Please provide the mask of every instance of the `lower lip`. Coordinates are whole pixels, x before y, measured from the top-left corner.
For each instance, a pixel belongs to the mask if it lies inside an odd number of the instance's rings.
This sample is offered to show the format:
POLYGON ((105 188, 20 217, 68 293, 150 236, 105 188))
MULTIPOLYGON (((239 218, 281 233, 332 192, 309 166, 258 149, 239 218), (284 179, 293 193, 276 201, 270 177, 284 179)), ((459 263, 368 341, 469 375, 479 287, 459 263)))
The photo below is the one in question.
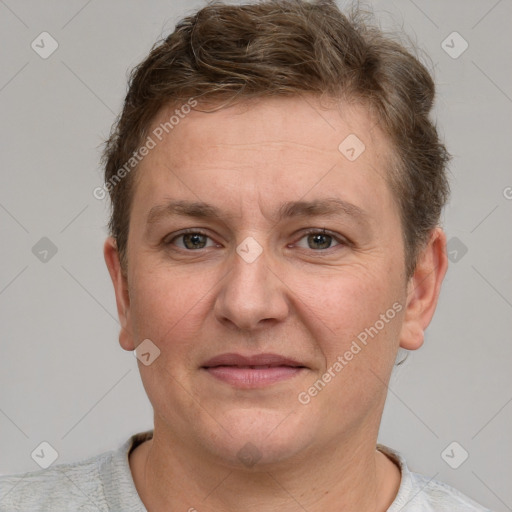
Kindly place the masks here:
POLYGON ((231 366, 219 366, 215 367, 204 368, 210 375, 220 380, 237 387, 244 388, 256 388, 265 386, 289 379, 300 373, 305 368, 301 367, 280 366, 265 368, 242 368, 231 366))

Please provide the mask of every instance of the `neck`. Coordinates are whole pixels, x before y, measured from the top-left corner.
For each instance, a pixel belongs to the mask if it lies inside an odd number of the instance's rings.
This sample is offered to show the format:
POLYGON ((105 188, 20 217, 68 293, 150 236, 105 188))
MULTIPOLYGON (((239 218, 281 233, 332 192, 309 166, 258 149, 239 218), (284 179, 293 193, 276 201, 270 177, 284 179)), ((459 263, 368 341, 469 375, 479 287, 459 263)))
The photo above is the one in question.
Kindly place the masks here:
POLYGON ((176 440, 170 443, 167 431, 163 436, 155 424, 154 437, 134 450, 130 458, 130 465, 138 493, 149 512, 157 512, 165 510, 182 510, 202 512, 266 511, 293 512, 303 509, 313 512, 336 511, 383 512, 387 510, 397 493, 400 482, 400 471, 392 461, 375 449, 376 435, 373 444, 366 439, 352 439, 336 443, 332 446, 315 447, 292 460, 259 468, 236 469, 208 459, 203 454, 188 450, 176 440))

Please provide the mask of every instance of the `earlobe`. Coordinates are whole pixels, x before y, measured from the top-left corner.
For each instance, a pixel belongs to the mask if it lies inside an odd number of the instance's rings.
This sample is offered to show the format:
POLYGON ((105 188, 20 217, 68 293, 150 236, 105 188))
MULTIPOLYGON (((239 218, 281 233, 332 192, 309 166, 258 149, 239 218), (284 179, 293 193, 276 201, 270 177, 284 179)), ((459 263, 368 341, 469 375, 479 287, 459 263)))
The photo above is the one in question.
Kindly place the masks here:
POLYGON ((130 300, 127 279, 123 273, 116 241, 113 237, 109 237, 105 240, 104 247, 104 257, 114 288, 117 309, 121 327, 119 338, 120 345, 126 350, 130 351, 135 349, 130 327, 130 300))
POLYGON ((435 228, 432 232, 428 243, 419 255, 415 271, 408 284, 405 314, 400 335, 400 347, 410 350, 416 350, 422 346, 424 339, 424 332, 431 320, 436 308, 443 280, 447 270, 448 262, 446 251, 446 236, 442 228, 435 228))
MULTIPOLYGON (((416 350, 420 348, 423 344, 424 340, 424 331, 417 325, 409 323, 406 329, 402 328, 402 333, 400 339, 400 347, 407 350, 416 350)), ((405 327, 405 321, 404 324, 405 327)))

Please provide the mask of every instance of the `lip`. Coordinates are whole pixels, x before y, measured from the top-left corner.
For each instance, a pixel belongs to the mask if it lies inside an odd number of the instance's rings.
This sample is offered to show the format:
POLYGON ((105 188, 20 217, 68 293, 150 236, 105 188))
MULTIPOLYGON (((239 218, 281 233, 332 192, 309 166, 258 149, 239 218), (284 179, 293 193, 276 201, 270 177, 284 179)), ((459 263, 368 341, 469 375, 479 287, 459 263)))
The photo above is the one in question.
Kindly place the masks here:
POLYGON ((202 366, 206 368, 218 366, 234 366, 238 367, 259 366, 269 366, 274 367, 278 366, 299 367, 304 367, 303 364, 295 360, 271 353, 265 353, 246 356, 235 353, 225 353, 214 357, 205 362, 202 366))
POLYGON ((202 367, 208 374, 217 379, 236 387, 248 389, 263 387, 292 378, 307 368, 298 361, 276 354, 268 353, 245 356, 234 353, 226 353, 214 357, 205 362, 202 367))

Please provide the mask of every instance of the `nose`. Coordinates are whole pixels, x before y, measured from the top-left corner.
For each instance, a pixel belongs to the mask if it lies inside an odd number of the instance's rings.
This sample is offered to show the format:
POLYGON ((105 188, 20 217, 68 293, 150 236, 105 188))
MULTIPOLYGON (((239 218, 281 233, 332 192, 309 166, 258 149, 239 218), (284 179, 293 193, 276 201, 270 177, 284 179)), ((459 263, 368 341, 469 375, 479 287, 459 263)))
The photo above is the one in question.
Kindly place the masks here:
POLYGON ((280 276, 278 266, 272 263, 271 258, 267 257, 267 250, 263 251, 254 261, 245 259, 237 252, 233 253, 231 265, 231 269, 224 278, 216 299, 214 307, 215 316, 219 322, 233 326, 245 331, 256 330, 260 328, 267 328, 284 320, 289 312, 288 289, 282 276, 280 276))

